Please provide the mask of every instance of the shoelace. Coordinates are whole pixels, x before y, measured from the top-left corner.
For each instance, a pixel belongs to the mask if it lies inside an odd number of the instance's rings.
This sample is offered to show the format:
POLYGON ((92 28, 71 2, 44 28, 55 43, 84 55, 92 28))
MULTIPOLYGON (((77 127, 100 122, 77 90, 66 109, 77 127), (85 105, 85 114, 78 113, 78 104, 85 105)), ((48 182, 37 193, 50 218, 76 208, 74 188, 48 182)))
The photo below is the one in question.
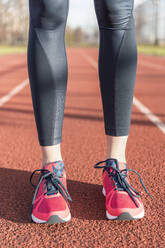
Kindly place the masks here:
POLYGON ((47 190, 44 194, 48 195, 53 194, 60 192, 62 196, 63 196, 67 203, 70 209, 69 200, 72 201, 71 197, 63 183, 61 182, 60 178, 62 178, 62 176, 58 176, 58 177, 52 172, 46 169, 36 169, 38 170, 34 170, 30 177, 30 182, 35 189, 35 191, 32 202, 33 205, 36 198, 38 191, 40 185, 44 178, 45 179, 46 179, 47 190), (35 185, 32 183, 32 179, 34 175, 37 172, 41 172, 41 176, 40 177, 37 185, 35 185))
POLYGON ((108 160, 97 162, 94 166, 94 168, 103 168, 103 171, 107 171, 109 177, 112 177, 114 181, 114 185, 116 185, 116 190, 121 190, 125 191, 129 194, 131 198, 134 202, 137 207, 138 207, 135 197, 139 198, 140 196, 139 192, 134 189, 128 182, 126 179, 127 175, 128 175, 128 171, 133 172, 138 176, 143 187, 146 193, 152 198, 152 197, 148 191, 142 180, 141 176, 140 175, 136 170, 130 169, 127 168, 120 171, 119 169, 119 165, 117 160, 115 160, 118 165, 118 167, 117 169, 114 165, 111 165, 107 163, 108 161, 110 159, 106 159, 108 160), (103 163, 106 163, 106 164, 102 166, 98 166, 103 163), (110 173, 110 168, 112 169, 110 173))

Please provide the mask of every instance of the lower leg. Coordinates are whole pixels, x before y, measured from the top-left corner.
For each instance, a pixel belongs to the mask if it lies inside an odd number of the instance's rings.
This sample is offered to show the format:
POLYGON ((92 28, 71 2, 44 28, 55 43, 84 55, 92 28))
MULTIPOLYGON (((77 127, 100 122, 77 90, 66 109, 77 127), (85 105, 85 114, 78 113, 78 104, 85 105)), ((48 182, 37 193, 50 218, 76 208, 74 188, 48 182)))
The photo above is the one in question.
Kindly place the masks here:
POLYGON ((126 162, 126 154, 125 156, 126 147, 128 136, 112 136, 108 135, 106 136, 107 140, 107 150, 106 159, 110 158, 114 158, 121 162, 127 163, 126 162))
POLYGON ((47 163, 53 162, 55 161, 62 160, 61 151, 61 144, 56 144, 58 145, 46 146, 41 146, 42 154, 42 167, 47 163))
POLYGON ((133 0, 124 1, 120 0, 112 1, 114 0, 94 0, 95 8, 99 26, 100 35, 99 58, 99 72, 100 86, 103 106, 105 130, 107 141, 107 158, 115 158, 122 162, 126 162, 125 151, 130 128, 133 99, 137 65, 137 52, 135 28, 133 14, 133 0))
POLYGON ((65 45, 65 30, 69 4, 69 0, 51 1, 37 1, 29 0, 30 14, 30 23, 28 47, 28 68, 31 91, 33 104, 34 112, 38 134, 39 142, 42 152, 42 166, 47 163, 59 160, 62 160, 60 146, 62 135, 62 131, 64 111, 68 72, 67 59, 65 45))

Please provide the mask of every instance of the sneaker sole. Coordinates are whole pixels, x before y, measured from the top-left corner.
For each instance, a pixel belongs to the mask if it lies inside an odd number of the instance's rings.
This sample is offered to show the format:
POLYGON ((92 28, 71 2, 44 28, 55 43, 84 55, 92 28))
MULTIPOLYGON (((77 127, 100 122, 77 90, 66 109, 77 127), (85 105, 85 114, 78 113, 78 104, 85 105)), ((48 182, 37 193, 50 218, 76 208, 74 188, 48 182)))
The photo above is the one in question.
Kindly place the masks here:
POLYGON ((56 215, 51 216, 48 221, 43 220, 36 218, 32 213, 31 218, 31 220, 36 223, 45 224, 52 224, 63 223, 67 222, 71 220, 71 214, 70 214, 65 218, 63 219, 56 215))
MULTIPOLYGON (((107 219, 112 220, 136 220, 140 219, 144 217, 144 211, 141 213, 135 216, 133 216, 128 212, 124 212, 119 216, 113 216, 106 211, 106 215, 107 219)), ((103 186, 102 192, 105 197, 106 195, 105 190, 103 186)))

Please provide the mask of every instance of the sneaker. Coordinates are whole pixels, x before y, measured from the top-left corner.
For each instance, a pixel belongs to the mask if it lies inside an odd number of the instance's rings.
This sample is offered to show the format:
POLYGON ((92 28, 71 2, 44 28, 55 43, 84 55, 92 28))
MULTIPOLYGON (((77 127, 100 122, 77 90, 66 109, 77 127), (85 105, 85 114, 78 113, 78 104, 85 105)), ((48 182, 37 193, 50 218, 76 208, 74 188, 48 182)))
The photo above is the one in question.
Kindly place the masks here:
POLYGON ((106 198, 106 217, 111 220, 129 220, 140 219, 144 217, 144 207, 140 195, 130 184, 128 178, 128 171, 131 171, 137 174, 143 187, 147 194, 151 197, 146 188, 141 178, 140 174, 136 171, 132 169, 128 169, 126 163, 120 162, 116 159, 111 158, 104 161, 101 161, 95 164, 94 168, 103 168, 103 188, 102 192, 106 198), (103 166, 99 165, 105 163, 103 166))
POLYGON ((69 221, 71 218, 69 200, 72 201, 72 200, 67 190, 66 179, 66 175, 63 161, 59 160, 54 162, 48 163, 41 169, 36 170, 31 174, 30 181, 32 185, 35 189, 35 191, 32 202, 30 215, 33 222, 38 223, 48 223, 52 224, 57 223, 63 223, 69 221), (36 172, 41 172, 40 177, 37 185, 35 185, 31 182, 33 177, 36 172))

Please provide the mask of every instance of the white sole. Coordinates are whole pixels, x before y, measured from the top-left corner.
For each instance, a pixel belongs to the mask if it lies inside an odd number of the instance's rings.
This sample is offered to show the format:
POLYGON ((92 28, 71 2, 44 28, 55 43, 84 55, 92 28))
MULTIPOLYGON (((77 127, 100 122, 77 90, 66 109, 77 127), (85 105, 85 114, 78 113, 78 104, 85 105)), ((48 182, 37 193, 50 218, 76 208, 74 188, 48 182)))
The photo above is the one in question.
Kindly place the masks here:
MULTIPOLYGON (((130 220, 132 219, 137 219, 135 220, 143 218, 145 213, 144 209, 143 212, 140 213, 140 214, 133 216, 132 216, 128 213, 124 213, 120 215, 127 215, 128 218, 129 216, 130 220)), ((110 215, 106 209, 106 215, 107 219, 111 220, 120 219, 120 216, 112 216, 111 213, 110 215)), ((104 188, 103 186, 102 191, 103 195, 106 196, 106 193, 104 188)), ((124 216, 123 219, 124 221, 124 216)))
MULTIPOLYGON (((33 221, 33 222, 42 224, 45 223, 49 223, 47 221, 36 218, 32 213, 31 217, 33 221)), ((65 218, 61 219, 60 217, 61 222, 62 224, 62 222, 66 222, 71 220, 71 215, 69 212, 69 215, 65 218)), ((56 222, 59 223, 60 223, 60 222, 56 222)), ((55 221, 54 223, 56 223, 55 221)))

